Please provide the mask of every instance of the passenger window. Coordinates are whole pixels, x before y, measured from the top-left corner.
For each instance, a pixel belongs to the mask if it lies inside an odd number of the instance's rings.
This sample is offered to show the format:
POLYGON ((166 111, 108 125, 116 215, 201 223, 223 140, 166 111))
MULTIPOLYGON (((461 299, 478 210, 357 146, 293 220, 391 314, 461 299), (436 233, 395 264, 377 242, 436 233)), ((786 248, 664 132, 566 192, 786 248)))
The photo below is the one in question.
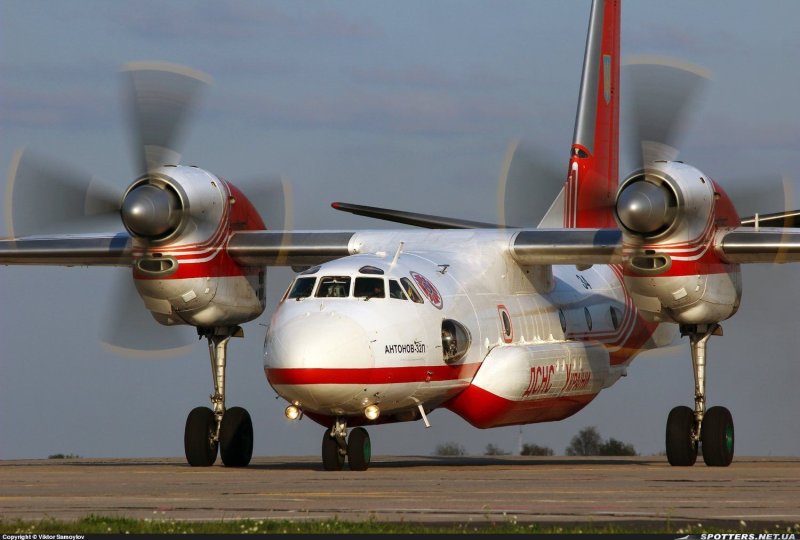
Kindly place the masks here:
POLYGON ((408 296, 413 302, 421 304, 424 302, 409 278, 402 277, 400 281, 401 281, 404 290, 408 296))
POLYGON ((389 284, 390 292, 390 298, 396 299, 407 300, 407 298, 402 288, 399 283, 395 280, 390 280, 389 284))
POLYGON ((358 277, 355 281, 354 296, 358 298, 364 298, 368 300, 371 298, 385 298, 385 289, 384 280, 381 278, 368 278, 358 277))
POLYGON ((288 294, 288 298, 300 299, 311 296, 316 279, 315 277, 301 277, 296 279, 288 294))
POLYGON ((334 297, 339 298, 348 297, 349 293, 351 278, 348 276, 327 276, 320 279, 320 283, 316 295, 318 297, 334 297))

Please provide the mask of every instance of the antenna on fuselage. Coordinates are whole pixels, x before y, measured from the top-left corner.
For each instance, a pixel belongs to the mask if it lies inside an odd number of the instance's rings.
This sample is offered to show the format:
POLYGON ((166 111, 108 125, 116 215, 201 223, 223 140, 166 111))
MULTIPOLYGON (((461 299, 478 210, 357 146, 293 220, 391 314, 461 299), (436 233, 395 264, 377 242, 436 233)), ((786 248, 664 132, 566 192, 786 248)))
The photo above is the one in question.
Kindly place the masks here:
POLYGON ((395 265, 402 251, 404 244, 402 240, 399 244, 398 248, 391 263, 391 267, 395 265))

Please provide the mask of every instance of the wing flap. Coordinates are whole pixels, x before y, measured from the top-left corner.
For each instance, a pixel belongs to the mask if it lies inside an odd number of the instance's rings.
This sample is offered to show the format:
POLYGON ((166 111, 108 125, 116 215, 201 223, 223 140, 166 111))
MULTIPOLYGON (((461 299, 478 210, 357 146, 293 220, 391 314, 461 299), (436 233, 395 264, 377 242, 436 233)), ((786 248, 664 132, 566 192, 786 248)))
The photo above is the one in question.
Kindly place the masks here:
POLYGON ((228 242, 227 253, 241 266, 299 266, 314 265, 349 255, 355 252, 350 250, 350 240, 355 233, 351 232, 329 231, 241 231, 233 234, 228 242))
POLYGON ((800 229, 780 228, 760 228, 740 227, 725 233, 717 243, 717 250, 722 258, 728 262, 735 263, 775 263, 800 262, 800 229))

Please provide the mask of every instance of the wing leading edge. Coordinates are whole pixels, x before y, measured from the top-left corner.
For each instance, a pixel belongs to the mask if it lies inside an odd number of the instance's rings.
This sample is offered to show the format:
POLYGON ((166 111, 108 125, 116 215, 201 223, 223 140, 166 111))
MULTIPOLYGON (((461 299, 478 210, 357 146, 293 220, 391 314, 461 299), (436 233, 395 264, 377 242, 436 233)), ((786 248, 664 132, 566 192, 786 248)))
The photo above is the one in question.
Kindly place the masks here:
MULTIPOLYGON (((238 231, 231 235, 225 250, 241 266, 304 266, 318 264, 356 253, 356 249, 351 246, 355 231, 273 231, 238 231)), ((117 234, 61 235, 0 239, 0 265, 107 266, 130 266, 141 250, 135 250, 130 237, 124 233, 117 234)), ((523 265, 547 265, 570 264, 580 265, 624 263, 628 254, 623 247, 623 235, 618 229, 522 229, 513 233, 508 252, 516 262, 523 265)), ((760 228, 740 227, 718 233, 713 247, 723 260, 732 264, 800 262, 800 228, 760 228)))
POLYGON ((773 227, 775 228, 760 228, 740 227, 727 232, 717 239, 716 248, 721 257, 728 262, 735 263, 775 263, 800 262, 800 229, 773 227))
MULTIPOLYGON (((579 265, 624 263, 627 258, 636 252, 635 246, 624 245, 621 231, 616 229, 535 229, 521 231, 511 240, 510 253, 514 260, 523 265, 548 264, 572 264, 579 265)), ((760 228, 740 227, 732 230, 721 231, 716 238, 713 247, 725 262, 740 264, 800 262, 800 228, 760 228)))
POLYGON ((125 233, 111 234, 35 236, 18 238, 0 238, 0 264, 7 265, 99 266, 130 266, 135 258, 131 238, 125 233))

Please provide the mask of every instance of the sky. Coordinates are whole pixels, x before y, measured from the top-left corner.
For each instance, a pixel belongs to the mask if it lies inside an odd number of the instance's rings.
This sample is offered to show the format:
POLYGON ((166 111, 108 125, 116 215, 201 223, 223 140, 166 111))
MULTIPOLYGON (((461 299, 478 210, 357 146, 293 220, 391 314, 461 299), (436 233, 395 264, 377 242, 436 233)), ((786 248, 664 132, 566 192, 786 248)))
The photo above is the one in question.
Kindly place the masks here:
MULTIPOLYGON (((310 229, 386 228, 390 225, 330 210, 331 201, 346 201, 486 221, 495 221, 497 183, 507 146, 520 137, 566 161, 571 139, 590 2, 582 1, 246 1, 35 2, 0 1, 0 169, 7 172, 15 149, 25 147, 125 187, 135 177, 135 164, 122 101, 120 67, 134 60, 157 60, 182 64, 206 72, 213 80, 185 138, 183 163, 198 165, 232 180, 280 174, 293 184, 295 227, 310 229)), ((104 351, 97 334, 112 310, 141 308, 112 304, 113 283, 124 270, 96 268, 1 267, 0 282, 0 459, 41 458, 57 452, 92 457, 181 456, 185 415, 213 392, 206 344, 198 341, 186 355, 164 359, 131 359, 104 351)), ((751 185, 768 175, 783 175, 796 188, 795 162, 800 152, 799 3, 792 0, 762 2, 636 0, 622 5, 622 54, 671 56, 705 67, 714 77, 681 142, 681 157, 725 185, 751 185)), ((708 402, 730 407, 736 423, 737 455, 800 455, 800 380, 797 267, 762 265, 745 268, 743 306, 709 345, 708 402)), ((430 430, 418 422, 371 428, 373 454, 427 455, 443 442, 458 442, 471 454, 481 454, 489 443, 514 453, 521 441, 548 446, 560 454, 582 427, 596 426, 601 435, 632 443, 642 455, 663 452, 666 416, 673 405, 692 404, 693 384, 687 341, 676 349, 639 356, 624 378, 575 416, 561 422, 480 431, 446 410, 432 412, 430 430)), ((254 420, 256 455, 318 455, 323 429, 308 419, 290 424, 283 416, 284 405, 266 383, 261 362, 266 312, 229 348, 227 404, 247 407, 254 420)), ((268 272, 270 311, 292 277, 288 269, 268 272)), ((748 208, 746 199, 741 214, 783 208, 748 208)))

